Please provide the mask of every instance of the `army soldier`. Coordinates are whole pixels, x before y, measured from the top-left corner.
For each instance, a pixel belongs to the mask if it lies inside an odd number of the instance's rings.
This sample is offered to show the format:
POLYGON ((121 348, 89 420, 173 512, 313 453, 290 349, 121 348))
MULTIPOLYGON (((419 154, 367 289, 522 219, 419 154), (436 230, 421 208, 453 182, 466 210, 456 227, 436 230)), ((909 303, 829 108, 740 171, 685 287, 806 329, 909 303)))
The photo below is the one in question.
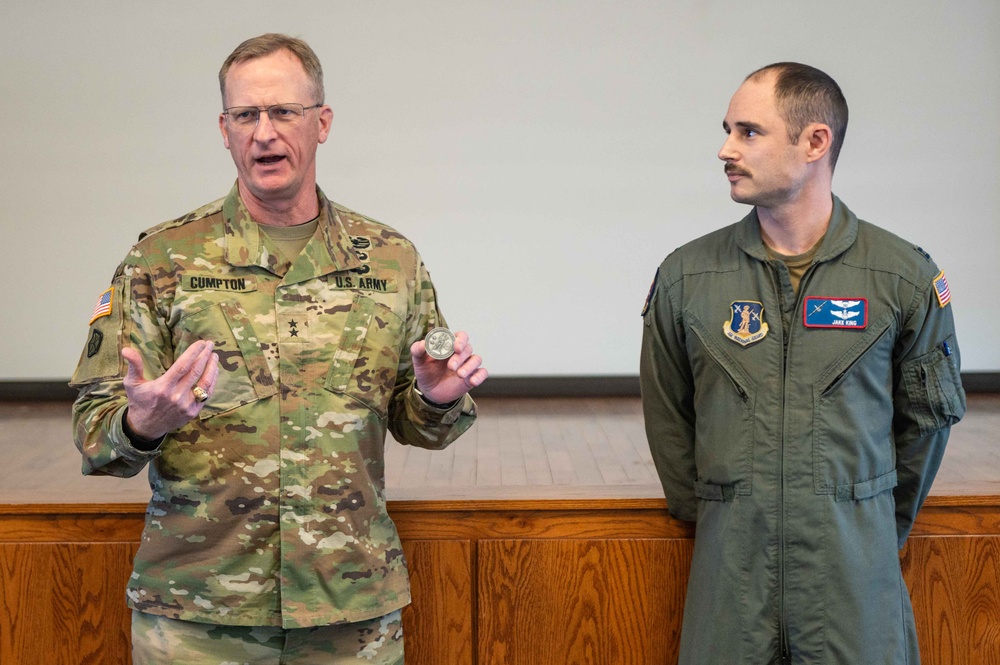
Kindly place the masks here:
POLYGON ((734 201, 755 206, 743 220, 676 249, 660 266, 645 308, 640 380, 647 435, 672 516, 698 523, 680 647, 680 664, 918 664, 913 612, 897 559, 942 459, 950 428, 966 411, 947 281, 924 250, 856 217, 832 192, 832 175, 847 127, 848 108, 838 85, 822 71, 796 63, 778 63, 751 73, 734 95, 722 125, 728 136, 720 152, 734 201))
POLYGON ((473 424, 476 407, 467 393, 488 377, 464 332, 454 334, 454 354, 442 361, 427 355, 423 338, 430 330, 445 326, 430 277, 412 244, 394 230, 328 200, 315 184, 315 154, 330 132, 333 112, 324 102, 322 70, 315 53, 301 40, 271 33, 244 42, 228 57, 219 74, 223 104, 218 127, 236 165, 237 181, 227 197, 143 233, 119 268, 95 309, 87 344, 71 384, 81 389, 74 410, 75 436, 86 474, 133 476, 148 464, 152 496, 126 596, 133 613, 134 662, 145 663, 403 663, 400 609, 410 601, 404 558, 395 526, 386 512, 383 449, 387 427, 399 443, 443 449, 473 424))

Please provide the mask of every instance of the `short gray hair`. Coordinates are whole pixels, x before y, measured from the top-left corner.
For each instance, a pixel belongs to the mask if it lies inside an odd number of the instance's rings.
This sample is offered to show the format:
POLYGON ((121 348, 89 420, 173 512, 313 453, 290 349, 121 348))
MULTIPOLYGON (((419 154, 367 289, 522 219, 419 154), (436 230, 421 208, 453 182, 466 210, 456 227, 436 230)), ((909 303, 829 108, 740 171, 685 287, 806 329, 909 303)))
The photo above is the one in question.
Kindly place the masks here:
POLYGON ((323 104, 325 95, 324 91, 322 66, 316 54, 305 41, 279 33, 268 33, 244 41, 230 54, 223 64, 219 72, 219 82, 224 106, 226 78, 231 67, 235 64, 266 56, 281 50, 287 50, 298 58, 312 84, 316 98, 313 103, 323 104))

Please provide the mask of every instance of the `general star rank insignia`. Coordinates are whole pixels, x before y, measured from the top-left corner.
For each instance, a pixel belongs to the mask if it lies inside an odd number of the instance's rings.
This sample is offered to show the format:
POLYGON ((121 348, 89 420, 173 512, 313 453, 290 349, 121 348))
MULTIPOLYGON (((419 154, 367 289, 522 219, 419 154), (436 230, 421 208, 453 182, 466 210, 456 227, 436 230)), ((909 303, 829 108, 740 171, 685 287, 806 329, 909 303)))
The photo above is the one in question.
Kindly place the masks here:
POLYGON ((728 338, 742 346, 746 346, 761 340, 767 335, 769 328, 767 323, 763 319, 763 304, 755 301, 735 301, 731 304, 730 313, 730 319, 724 324, 723 331, 728 338))
POLYGON ((806 328, 851 329, 860 330, 865 329, 867 325, 869 308, 867 299, 859 297, 820 297, 810 296, 805 299, 803 310, 803 323, 806 328))

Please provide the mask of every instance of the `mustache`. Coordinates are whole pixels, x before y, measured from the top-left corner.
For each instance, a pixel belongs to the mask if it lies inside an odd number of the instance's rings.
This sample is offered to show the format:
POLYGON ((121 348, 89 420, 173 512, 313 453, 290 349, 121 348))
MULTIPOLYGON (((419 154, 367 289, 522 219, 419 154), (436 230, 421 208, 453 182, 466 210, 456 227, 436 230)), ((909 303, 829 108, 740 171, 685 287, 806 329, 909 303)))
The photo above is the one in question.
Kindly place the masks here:
POLYGON ((724 167, 725 175, 736 175, 748 176, 752 175, 747 171, 731 163, 727 163, 724 167))

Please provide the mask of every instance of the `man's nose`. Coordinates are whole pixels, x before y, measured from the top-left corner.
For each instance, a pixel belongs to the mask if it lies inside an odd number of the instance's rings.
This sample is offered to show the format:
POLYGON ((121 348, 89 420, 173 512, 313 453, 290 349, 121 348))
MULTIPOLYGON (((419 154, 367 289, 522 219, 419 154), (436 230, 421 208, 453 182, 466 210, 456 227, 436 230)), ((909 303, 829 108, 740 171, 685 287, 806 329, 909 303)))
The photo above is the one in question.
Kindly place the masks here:
POLYGON ((733 145, 733 138, 732 133, 729 133, 718 153, 718 159, 725 161, 731 161, 737 158, 738 154, 733 145))
POLYGON ((277 134, 275 127, 268 113, 266 112, 260 112, 257 123, 254 129, 254 140, 261 142, 266 142, 274 138, 277 134))

